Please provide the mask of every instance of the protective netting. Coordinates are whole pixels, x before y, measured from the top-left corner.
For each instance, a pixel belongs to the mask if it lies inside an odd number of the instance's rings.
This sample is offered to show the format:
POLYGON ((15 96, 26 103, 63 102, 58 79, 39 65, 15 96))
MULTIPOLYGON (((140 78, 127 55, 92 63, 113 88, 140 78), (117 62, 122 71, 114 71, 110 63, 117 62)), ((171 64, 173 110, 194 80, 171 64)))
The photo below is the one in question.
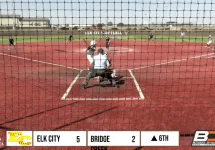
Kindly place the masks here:
POLYGON ((130 1, 122 0, 101 1, 97 0, 39 0, 35 1, 17 0, 12 1, 0 0, 0 7, 0 90, 0 130, 18 130, 22 131, 31 130, 82 130, 139 131, 180 131, 182 138, 181 146, 190 146, 194 130, 209 130, 214 129, 215 81, 213 36, 215 35, 215 1, 211 0, 184 0, 164 1, 152 0, 148 1, 134 0, 130 1), (97 56, 102 54, 103 60, 110 63, 110 67, 107 71, 101 61, 97 56), (105 53, 97 54, 101 47, 105 53), (91 55, 91 50, 95 49, 94 56, 91 55), (94 67, 99 63, 100 69, 94 67))

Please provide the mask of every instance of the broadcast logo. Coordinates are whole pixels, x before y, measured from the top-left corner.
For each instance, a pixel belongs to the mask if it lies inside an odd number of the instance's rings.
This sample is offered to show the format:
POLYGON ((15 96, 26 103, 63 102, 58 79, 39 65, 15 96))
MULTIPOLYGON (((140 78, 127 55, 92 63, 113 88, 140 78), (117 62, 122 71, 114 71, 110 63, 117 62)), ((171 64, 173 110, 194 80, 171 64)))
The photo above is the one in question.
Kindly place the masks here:
POLYGON ((201 147, 206 146, 215 146, 215 131, 196 131, 193 139, 192 146, 203 146, 201 147))
POLYGON ((7 146, 32 146, 32 131, 7 131, 7 146))

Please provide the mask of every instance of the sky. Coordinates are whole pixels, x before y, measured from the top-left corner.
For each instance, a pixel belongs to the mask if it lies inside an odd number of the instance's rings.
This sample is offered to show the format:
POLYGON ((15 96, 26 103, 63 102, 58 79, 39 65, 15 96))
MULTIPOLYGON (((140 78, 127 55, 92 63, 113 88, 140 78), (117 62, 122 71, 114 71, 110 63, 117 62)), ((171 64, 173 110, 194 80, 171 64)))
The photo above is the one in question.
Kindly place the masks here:
POLYGON ((46 17, 50 18, 52 24, 89 24, 106 23, 110 21, 116 24, 122 22, 125 24, 140 24, 165 23, 169 21, 175 21, 179 23, 188 23, 190 22, 194 24, 210 24, 215 25, 215 5, 215 0, 0 0, 0 14, 13 14, 13 1, 15 4, 15 13, 24 17, 46 17))

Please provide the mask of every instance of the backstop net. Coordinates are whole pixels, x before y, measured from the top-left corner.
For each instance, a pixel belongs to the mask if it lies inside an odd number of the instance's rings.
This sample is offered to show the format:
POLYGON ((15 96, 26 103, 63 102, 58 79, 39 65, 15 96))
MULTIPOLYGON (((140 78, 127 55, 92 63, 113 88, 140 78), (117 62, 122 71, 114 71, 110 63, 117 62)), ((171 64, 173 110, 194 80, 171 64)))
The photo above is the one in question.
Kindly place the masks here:
MULTIPOLYGON (((211 0, 198 1, 194 0, 164 0, 160 1, 154 0, 112 0, 108 1, 92 0, 57 0, 39 0, 35 1, 25 0, 0 0, 0 7, 0 90, 0 128, 4 134, 5 130, 28 131, 84 131, 179 131, 181 136, 181 146, 190 146, 196 130, 210 130, 214 129, 215 84, 214 57, 215 59, 213 39, 215 35, 215 14, 214 10, 215 2, 211 0)), ((1 141, 6 140, 2 133, 1 141)))

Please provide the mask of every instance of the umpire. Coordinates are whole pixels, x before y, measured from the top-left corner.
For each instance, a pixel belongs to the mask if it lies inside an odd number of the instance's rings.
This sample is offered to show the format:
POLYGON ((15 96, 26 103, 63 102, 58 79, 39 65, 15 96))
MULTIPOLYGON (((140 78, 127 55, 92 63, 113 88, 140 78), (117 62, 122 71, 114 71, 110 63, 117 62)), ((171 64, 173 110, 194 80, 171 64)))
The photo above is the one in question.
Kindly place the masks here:
POLYGON ((68 40, 67 42, 71 42, 73 38, 73 35, 69 35, 68 40))
POLYGON ((117 85, 115 79, 111 76, 112 72, 108 69, 110 66, 109 60, 108 60, 106 55, 104 55, 104 51, 101 47, 99 50, 98 48, 98 52, 99 54, 95 56, 94 56, 93 60, 93 64, 91 65, 93 65, 91 70, 87 75, 83 85, 81 87, 82 89, 86 89, 89 81, 92 78, 96 78, 94 77, 100 76, 100 77, 108 79, 111 83, 113 87, 119 88, 119 85, 117 85))
POLYGON ((9 44, 8 49, 9 51, 12 45, 16 50, 16 48, 15 43, 13 37, 10 36, 9 39, 9 44))
POLYGON ((109 50, 110 44, 110 38, 108 37, 106 37, 106 46, 107 50, 109 50))
POLYGON ((154 35, 151 33, 149 36, 148 40, 151 41, 149 40, 153 40, 154 35))

